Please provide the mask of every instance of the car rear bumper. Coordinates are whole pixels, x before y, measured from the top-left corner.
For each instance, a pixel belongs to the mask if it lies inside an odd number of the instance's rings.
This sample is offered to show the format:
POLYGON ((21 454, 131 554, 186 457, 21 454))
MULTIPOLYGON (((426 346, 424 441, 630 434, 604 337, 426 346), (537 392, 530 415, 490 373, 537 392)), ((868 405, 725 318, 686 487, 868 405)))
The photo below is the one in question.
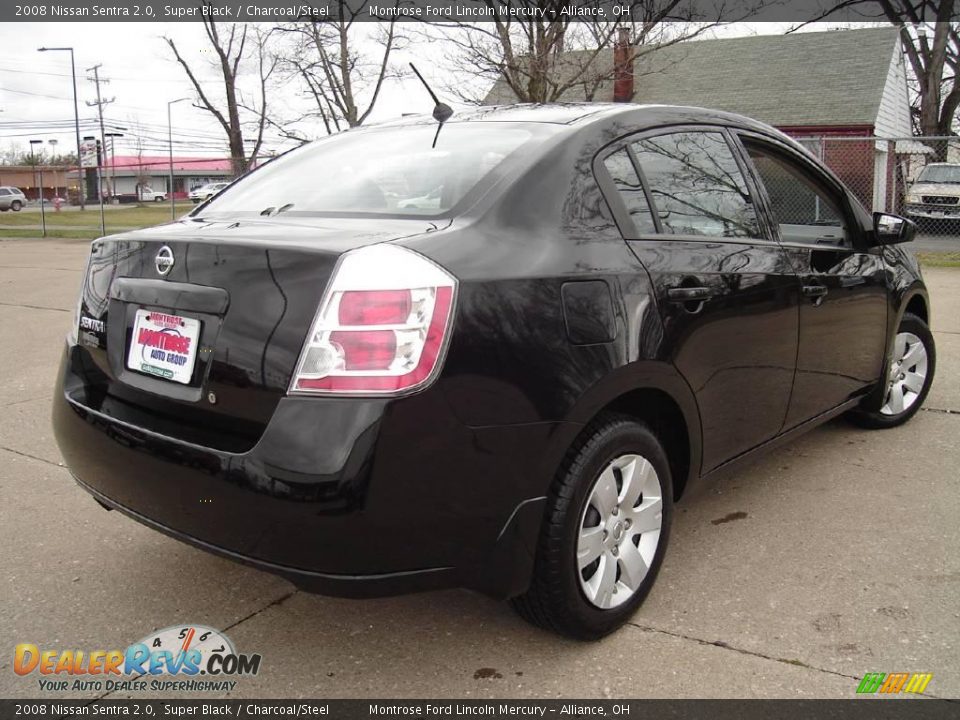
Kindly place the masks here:
POLYGON ((147 430, 94 409, 85 400, 85 388, 72 366, 82 358, 79 348, 67 346, 53 409, 54 431, 65 461, 80 485, 102 503, 171 536, 223 556, 284 576, 306 590, 350 597, 376 596, 462 585, 500 598, 522 593, 528 582, 549 479, 537 465, 560 423, 536 423, 504 427, 468 428, 454 419, 442 393, 430 390, 401 400, 283 398, 258 443, 247 453, 232 453, 203 447, 147 430))

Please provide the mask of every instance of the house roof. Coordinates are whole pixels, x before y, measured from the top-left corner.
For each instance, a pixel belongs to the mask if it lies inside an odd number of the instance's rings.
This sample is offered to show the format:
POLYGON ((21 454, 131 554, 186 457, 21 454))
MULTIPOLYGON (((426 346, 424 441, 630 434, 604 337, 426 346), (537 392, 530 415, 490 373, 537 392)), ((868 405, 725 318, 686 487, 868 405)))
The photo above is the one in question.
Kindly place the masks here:
MULTIPOLYGON (((635 60, 635 102, 699 106, 739 113, 776 126, 869 125, 875 124, 894 52, 898 47, 898 29, 892 27, 689 41, 656 50, 635 60)), ((485 104, 507 104, 517 99, 501 77, 484 100, 485 104)), ((597 59, 597 73, 608 77, 613 55, 611 47, 597 59)), ((592 98, 598 101, 612 100, 612 77, 604 81, 592 98)), ((563 94, 561 101, 585 100, 584 87, 575 85, 563 94)), ((562 61, 576 67, 587 51, 566 53, 562 61)))
MULTIPOLYGON (((119 171, 126 169, 138 170, 142 168, 146 171, 160 169, 166 171, 170 165, 170 160, 168 156, 137 155, 128 156, 118 155, 107 160, 106 168, 115 168, 119 171)), ((173 167, 175 172, 192 172, 203 173, 212 171, 217 172, 232 172, 230 158, 203 158, 184 156, 173 156, 173 167)))

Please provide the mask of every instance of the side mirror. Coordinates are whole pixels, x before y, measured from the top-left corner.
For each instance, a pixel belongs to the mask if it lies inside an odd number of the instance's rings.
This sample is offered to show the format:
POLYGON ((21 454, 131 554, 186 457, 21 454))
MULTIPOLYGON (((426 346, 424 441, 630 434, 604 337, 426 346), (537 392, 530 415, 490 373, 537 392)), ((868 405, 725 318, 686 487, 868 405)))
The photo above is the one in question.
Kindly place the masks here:
POLYGON ((903 217, 887 213, 875 212, 873 216, 874 233, 878 245, 896 244, 913 241, 918 228, 913 221, 903 217))

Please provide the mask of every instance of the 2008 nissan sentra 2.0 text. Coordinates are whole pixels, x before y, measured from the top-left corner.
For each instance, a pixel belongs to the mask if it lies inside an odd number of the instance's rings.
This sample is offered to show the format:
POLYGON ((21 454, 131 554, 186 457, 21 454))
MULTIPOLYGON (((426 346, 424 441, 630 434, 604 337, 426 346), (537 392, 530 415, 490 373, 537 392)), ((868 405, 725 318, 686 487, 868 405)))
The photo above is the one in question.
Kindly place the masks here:
POLYGON ((519 106, 463 112, 441 124, 425 116, 348 132, 296 149, 245 176, 177 222, 94 241, 60 372, 53 422, 62 454, 78 482, 101 503, 186 542, 280 575, 309 590, 349 597, 461 586, 510 600, 532 622, 577 638, 598 638, 623 624, 650 592, 667 547, 674 505, 720 473, 839 414, 867 428, 891 428, 915 415, 929 390, 936 363, 927 292, 910 251, 913 223, 890 214, 869 215, 830 171, 784 134, 743 117, 696 108, 624 105, 519 106))

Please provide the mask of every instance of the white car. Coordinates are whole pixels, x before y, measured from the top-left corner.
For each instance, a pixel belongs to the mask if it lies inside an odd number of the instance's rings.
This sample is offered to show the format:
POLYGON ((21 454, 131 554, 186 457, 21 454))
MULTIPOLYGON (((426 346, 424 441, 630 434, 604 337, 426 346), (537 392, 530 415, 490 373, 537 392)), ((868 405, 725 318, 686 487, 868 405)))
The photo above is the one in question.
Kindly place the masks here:
POLYGON ((188 194, 189 199, 195 203, 199 203, 207 200, 228 186, 230 182, 218 182, 216 183, 210 183, 199 188, 193 190, 188 194))
POLYGON ((440 208, 442 191, 442 187, 438 187, 425 195, 406 199, 398 202, 397 207, 401 209, 415 209, 436 210, 440 208))
POLYGON ((140 189, 140 202, 158 202, 165 201, 167 197, 166 193, 161 191, 155 191, 148 187, 144 187, 140 189))
POLYGON ((0 211, 4 212, 9 210, 18 211, 27 203, 24 193, 19 188, 6 186, 7 187, 0 187, 0 211))
POLYGON ((943 225, 960 220, 960 164, 944 163, 932 163, 925 166, 906 193, 905 215, 922 227, 928 228, 934 225, 943 225))

